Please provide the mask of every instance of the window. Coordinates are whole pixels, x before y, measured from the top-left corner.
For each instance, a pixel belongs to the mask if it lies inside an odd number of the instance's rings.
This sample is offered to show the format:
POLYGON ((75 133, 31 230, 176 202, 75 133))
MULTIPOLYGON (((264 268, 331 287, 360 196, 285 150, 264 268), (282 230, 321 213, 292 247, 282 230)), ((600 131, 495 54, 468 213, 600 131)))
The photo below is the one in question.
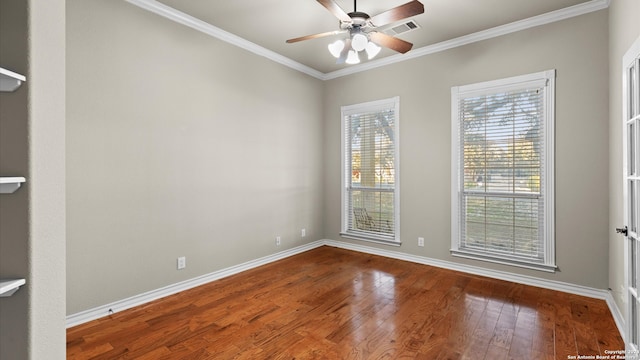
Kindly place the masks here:
POLYGON ((399 97, 389 99, 342 107, 342 189, 342 236, 399 245, 399 222, 398 161, 399 157, 398 146, 398 123, 399 97))
POLYGON ((554 187, 553 164, 554 96, 555 70, 452 88, 452 255, 518 266, 551 272, 555 271, 554 238, 554 187))

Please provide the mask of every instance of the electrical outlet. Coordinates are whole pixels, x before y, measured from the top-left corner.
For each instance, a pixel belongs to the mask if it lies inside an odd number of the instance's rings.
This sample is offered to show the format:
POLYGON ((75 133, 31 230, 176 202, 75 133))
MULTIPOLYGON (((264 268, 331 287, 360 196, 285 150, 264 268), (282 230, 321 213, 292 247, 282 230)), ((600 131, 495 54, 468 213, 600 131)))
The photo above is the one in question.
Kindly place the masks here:
POLYGON ((278 236, 276 238, 276 246, 280 246, 281 244, 281 238, 282 237, 278 236))
POLYGON ((305 237, 306 235, 306 229, 302 228, 304 229, 301 229, 301 237, 305 237))
POLYGON ((424 247, 424 238, 422 237, 418 237, 418 246, 423 247, 424 247))
POLYGON ((186 257, 182 256, 184 257, 178 257, 177 262, 177 268, 178 270, 182 270, 182 269, 186 268, 186 257))

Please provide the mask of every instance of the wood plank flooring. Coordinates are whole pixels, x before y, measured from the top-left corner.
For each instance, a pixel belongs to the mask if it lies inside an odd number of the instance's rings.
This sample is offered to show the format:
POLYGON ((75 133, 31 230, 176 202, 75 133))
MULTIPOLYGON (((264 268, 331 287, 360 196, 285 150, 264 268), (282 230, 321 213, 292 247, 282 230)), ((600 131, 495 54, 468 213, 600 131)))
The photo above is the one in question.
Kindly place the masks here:
POLYGON ((606 350, 624 350, 624 344, 604 301, 445 270, 433 267, 328 247, 322 247, 304 253, 69 329, 67 333, 67 359, 430 359, 568 359, 568 355, 604 355, 606 350))

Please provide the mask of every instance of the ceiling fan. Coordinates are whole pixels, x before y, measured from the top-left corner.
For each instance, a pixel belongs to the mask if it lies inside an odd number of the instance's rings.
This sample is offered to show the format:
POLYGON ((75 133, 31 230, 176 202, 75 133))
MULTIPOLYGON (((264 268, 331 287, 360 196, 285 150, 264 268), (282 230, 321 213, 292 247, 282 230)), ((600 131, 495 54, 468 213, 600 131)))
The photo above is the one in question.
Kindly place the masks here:
POLYGON ((406 18, 424 13, 424 5, 418 1, 414 0, 371 17, 366 13, 357 11, 356 0, 354 0, 354 12, 347 13, 333 0, 316 0, 340 20, 340 30, 332 31, 289 39, 285 42, 290 43, 348 33, 350 35, 344 41, 339 40, 329 45, 329 50, 336 59, 338 64, 345 62, 351 64, 360 62, 357 53, 365 49, 371 60, 380 50, 380 45, 402 53, 407 53, 414 44, 377 31, 377 28, 406 18))

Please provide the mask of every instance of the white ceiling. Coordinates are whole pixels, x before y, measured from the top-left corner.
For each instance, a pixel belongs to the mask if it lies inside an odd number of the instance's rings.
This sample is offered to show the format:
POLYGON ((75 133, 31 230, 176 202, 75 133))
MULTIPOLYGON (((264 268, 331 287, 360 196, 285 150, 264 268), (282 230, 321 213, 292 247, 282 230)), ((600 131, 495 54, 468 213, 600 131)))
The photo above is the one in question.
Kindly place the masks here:
MULTIPOLYGON (((177 10, 177 14, 184 13, 285 57, 323 74, 342 71, 346 68, 367 66, 367 60, 359 65, 337 65, 327 50, 327 44, 341 37, 328 37, 287 44, 286 39, 339 29, 339 22, 328 10, 315 0, 235 0, 231 1, 193 0, 127 0, 142 7, 160 3, 177 10)), ((413 49, 405 55, 398 55, 393 50, 384 49, 372 62, 391 56, 398 60, 445 42, 499 27, 508 28, 503 25, 540 18, 545 19, 532 24, 544 23, 608 7, 609 0, 419 0, 424 4, 425 13, 412 18, 421 28, 397 36, 414 44, 413 49)), ((372 16, 389 9, 403 4, 410 0, 359 0, 356 9, 372 16)), ((353 11, 353 0, 334 0, 347 12, 353 11)))

